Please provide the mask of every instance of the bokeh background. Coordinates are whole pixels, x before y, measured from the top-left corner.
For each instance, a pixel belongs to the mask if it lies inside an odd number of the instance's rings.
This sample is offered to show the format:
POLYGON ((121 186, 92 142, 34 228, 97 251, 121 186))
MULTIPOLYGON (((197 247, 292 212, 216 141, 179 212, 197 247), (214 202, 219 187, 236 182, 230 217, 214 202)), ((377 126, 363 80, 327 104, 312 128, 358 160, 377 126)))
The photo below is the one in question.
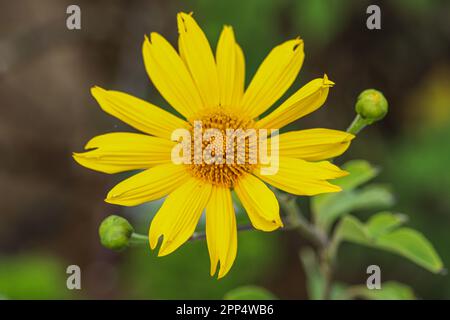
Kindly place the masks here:
MULTIPOLYGON (((137 0, 81 1, 20 0, 0 1, 0 298, 138 298, 222 298, 225 292, 238 286, 253 284, 265 287, 282 299, 306 299, 305 274, 298 258, 298 247, 308 244, 293 232, 240 232, 238 257, 230 275, 219 281, 209 276, 209 260, 205 242, 189 242, 170 256, 159 258, 146 247, 136 247, 120 253, 110 252, 99 244, 97 229, 103 218, 111 214, 119 214, 129 219, 140 233, 145 233, 160 202, 126 209, 103 202, 106 191, 128 175, 106 175, 82 168, 71 159, 71 152, 82 150, 84 143, 97 134, 132 129, 101 111, 89 92, 90 86, 97 85, 130 93, 164 107, 168 107, 150 82, 144 69, 140 50, 144 35, 156 30, 176 45, 176 12, 192 10, 214 47, 223 24, 232 25, 246 56, 248 82, 259 64, 272 47, 290 38, 300 36, 305 40, 306 59, 300 75, 290 92, 326 72, 335 83, 325 107, 296 123, 291 128, 323 127, 345 129, 354 117, 354 101, 359 92, 370 87, 382 90, 390 102, 390 113, 384 120, 361 133, 338 163, 351 159, 366 158, 383 170, 376 182, 389 184, 396 195, 395 210, 410 215, 410 226, 422 231, 431 240, 447 267, 450 263, 450 173, 448 167, 450 160, 450 2, 433 0, 395 0, 382 2, 382 30, 369 31, 366 27, 366 7, 376 1, 336 0, 238 0, 216 1, 137 0), (66 287, 66 266, 78 264, 82 271, 82 291, 69 291, 66 287), (79 4, 82 14, 82 30, 69 31, 66 27, 66 9, 69 4, 79 4)), ((388 253, 346 244, 341 249, 336 279, 353 284, 365 283, 368 264, 381 265, 383 281, 396 280, 411 285, 420 298, 450 298, 450 276, 433 275, 403 259, 388 253)))

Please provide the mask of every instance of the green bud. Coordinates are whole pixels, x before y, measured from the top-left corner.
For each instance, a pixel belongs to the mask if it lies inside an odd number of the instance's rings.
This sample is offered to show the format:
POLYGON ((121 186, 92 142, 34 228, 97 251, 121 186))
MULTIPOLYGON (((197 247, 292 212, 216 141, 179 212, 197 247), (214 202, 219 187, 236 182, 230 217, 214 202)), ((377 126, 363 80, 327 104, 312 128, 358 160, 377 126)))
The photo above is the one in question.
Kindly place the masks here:
POLYGON ((115 215, 111 215, 104 219, 100 225, 99 229, 99 233, 101 244, 107 248, 114 250, 120 250, 128 246, 130 241, 131 236, 134 230, 130 223, 125 219, 119 216, 115 215))
POLYGON ((383 118, 387 114, 388 110, 388 103, 386 99, 383 94, 379 91, 374 89, 367 89, 360 93, 357 99, 355 107, 356 112, 364 119, 367 124, 371 124, 383 118))

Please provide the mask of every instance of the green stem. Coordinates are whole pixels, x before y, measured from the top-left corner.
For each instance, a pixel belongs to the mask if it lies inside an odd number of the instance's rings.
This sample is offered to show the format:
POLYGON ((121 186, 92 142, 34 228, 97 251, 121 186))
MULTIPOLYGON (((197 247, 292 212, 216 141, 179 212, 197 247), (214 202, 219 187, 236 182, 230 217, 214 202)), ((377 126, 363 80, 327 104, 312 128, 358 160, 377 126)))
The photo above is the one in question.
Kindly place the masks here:
POLYGON ((133 232, 131 235, 130 240, 130 244, 134 246, 135 245, 140 245, 145 244, 147 245, 149 241, 147 236, 142 234, 140 234, 133 232))
POLYGON ((335 230, 333 235, 331 238, 328 248, 328 257, 331 261, 333 263, 336 258, 337 253, 339 246, 341 242, 341 237, 339 229, 339 223, 335 230))
POLYGON ((289 195, 280 193, 277 190, 275 193, 279 201, 281 207, 287 216, 287 228, 297 230, 301 235, 305 237, 319 247, 325 246, 327 241, 325 233, 324 234, 313 225, 308 222, 302 214, 299 208, 296 203, 295 198, 289 195))
MULTIPOLYGON (((193 235, 187 240, 190 241, 201 240, 206 238, 206 233, 204 232, 194 232, 193 235)), ((254 227, 250 224, 247 224, 243 225, 238 225, 237 227, 237 231, 247 231, 254 230, 254 227)))
POLYGON ((137 240, 148 241, 148 237, 145 235, 136 233, 132 233, 131 238, 137 240))
POLYGON ((368 125, 367 121, 365 121, 358 113, 346 131, 349 133, 356 135, 357 134, 368 125))
POLYGON ((331 293, 333 278, 333 263, 329 256, 328 251, 328 246, 327 246, 320 248, 319 252, 320 258, 320 267, 322 275, 324 279, 324 284, 323 299, 328 301, 331 297, 331 293))
POLYGON ((298 231, 298 233, 310 240, 317 246, 320 260, 320 271, 324 280, 324 287, 322 299, 329 299, 330 297, 332 280, 332 258, 331 260, 328 253, 329 243, 326 233, 325 233, 315 225, 308 222, 302 214, 295 200, 295 197, 275 191, 276 196, 279 200, 280 206, 287 216, 288 222, 288 226, 298 231))
MULTIPOLYGON (((142 234, 132 232, 130 239, 130 244, 133 245, 137 245, 148 244, 149 240, 147 236, 142 234)), ((201 240, 206 238, 206 233, 204 232, 194 232, 192 236, 188 239, 188 241, 192 241, 201 240)), ((244 224, 246 225, 241 225, 237 226, 237 230, 239 231, 243 231, 254 230, 253 226, 250 224, 244 224)))

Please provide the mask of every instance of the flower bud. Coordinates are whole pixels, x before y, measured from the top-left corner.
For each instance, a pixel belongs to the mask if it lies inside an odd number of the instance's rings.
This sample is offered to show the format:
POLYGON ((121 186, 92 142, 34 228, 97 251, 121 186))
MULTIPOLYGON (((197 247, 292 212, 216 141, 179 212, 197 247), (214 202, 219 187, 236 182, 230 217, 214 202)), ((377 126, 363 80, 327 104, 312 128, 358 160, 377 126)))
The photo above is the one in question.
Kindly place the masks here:
POLYGON ((128 246, 130 241, 131 236, 134 230, 130 223, 125 219, 119 216, 115 215, 111 215, 104 219, 100 225, 99 229, 99 233, 101 244, 107 248, 114 250, 120 250, 128 246))
POLYGON ((386 99, 383 94, 379 91, 374 89, 367 89, 360 93, 357 99, 355 107, 356 112, 364 119, 367 124, 371 124, 383 118, 387 114, 388 110, 388 103, 386 99))

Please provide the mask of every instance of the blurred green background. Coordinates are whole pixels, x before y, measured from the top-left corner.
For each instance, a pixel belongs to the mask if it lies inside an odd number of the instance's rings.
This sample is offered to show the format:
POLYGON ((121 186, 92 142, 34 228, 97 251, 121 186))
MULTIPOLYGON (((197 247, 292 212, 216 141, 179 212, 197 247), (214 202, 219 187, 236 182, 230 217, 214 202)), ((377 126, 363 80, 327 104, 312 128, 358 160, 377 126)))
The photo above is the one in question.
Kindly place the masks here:
MULTIPOLYGON (((134 298, 138 299, 157 298, 222 298, 226 292, 240 285, 261 285, 283 299, 306 299, 305 276, 298 258, 298 248, 308 243, 291 232, 243 232, 239 234, 239 247, 236 263, 228 276, 219 281, 209 276, 209 261, 206 243, 199 241, 186 244, 170 256, 159 258, 147 248, 141 247, 117 253, 101 248, 96 231, 102 219, 111 214, 119 214, 129 219, 140 233, 145 233, 160 202, 126 209, 102 202, 106 192, 126 175, 109 176, 80 167, 71 158, 72 151, 80 151, 90 138, 101 133, 132 129, 102 112, 90 95, 89 88, 94 85, 127 92, 167 108, 167 103, 160 97, 146 76, 141 55, 143 35, 157 30, 176 45, 176 12, 192 10, 214 47, 223 24, 231 24, 245 53, 247 68, 247 83, 264 57, 272 47, 288 39, 299 36, 305 40, 306 59, 300 75, 290 92, 325 72, 336 83, 324 108, 293 124, 290 129, 319 127, 345 129, 354 117, 353 104, 359 92, 370 86, 382 90, 390 103, 390 112, 384 120, 361 133, 338 163, 351 159, 366 158, 383 170, 376 182, 390 184, 396 195, 395 210, 409 215, 411 226, 423 232, 435 246, 447 267, 450 262, 449 240, 450 212, 450 71, 450 1, 424 0, 395 0, 381 3, 383 29, 371 31, 366 28, 366 7, 376 1, 339 0, 228 0, 76 1, 82 12, 82 31, 66 30, 66 8, 72 1, 5 1, 0 3, 0 195, 0 298, 12 299, 35 298, 134 298), (82 291, 69 291, 66 287, 66 267, 72 264, 80 265, 82 272, 82 291)), ((365 283, 367 265, 376 264, 382 268, 382 281, 397 280, 412 286, 420 298, 450 299, 450 280, 448 276, 434 275, 392 254, 347 244, 340 251, 336 279, 353 284, 365 283)), ((365 212, 356 215, 365 219, 365 212)))

